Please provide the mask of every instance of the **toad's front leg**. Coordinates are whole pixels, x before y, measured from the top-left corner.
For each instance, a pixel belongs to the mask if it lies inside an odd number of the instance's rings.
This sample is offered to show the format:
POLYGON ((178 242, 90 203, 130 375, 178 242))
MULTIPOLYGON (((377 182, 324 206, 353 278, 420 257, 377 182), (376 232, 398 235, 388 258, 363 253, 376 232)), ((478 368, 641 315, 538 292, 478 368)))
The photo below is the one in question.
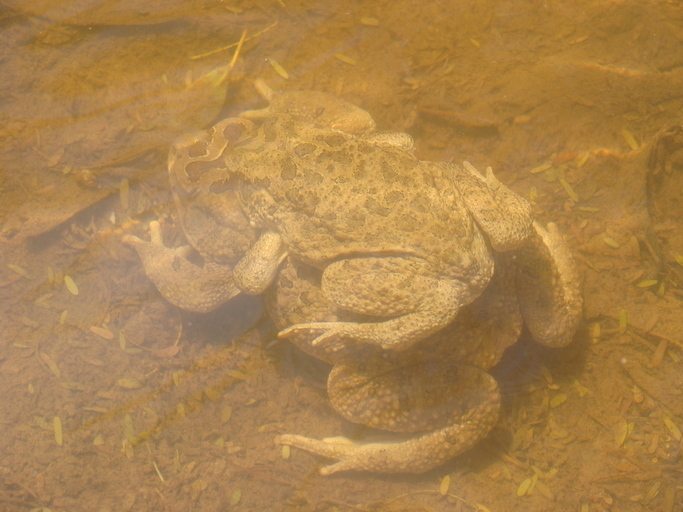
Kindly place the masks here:
POLYGON ((147 276, 156 286, 163 297, 174 305, 184 310, 205 313, 213 310, 238 294, 241 290, 234 284, 232 267, 209 262, 201 268, 186 259, 191 250, 189 246, 170 248, 164 245, 159 221, 152 221, 149 226, 151 241, 146 241, 132 235, 124 235, 121 241, 135 248, 142 262, 147 276))

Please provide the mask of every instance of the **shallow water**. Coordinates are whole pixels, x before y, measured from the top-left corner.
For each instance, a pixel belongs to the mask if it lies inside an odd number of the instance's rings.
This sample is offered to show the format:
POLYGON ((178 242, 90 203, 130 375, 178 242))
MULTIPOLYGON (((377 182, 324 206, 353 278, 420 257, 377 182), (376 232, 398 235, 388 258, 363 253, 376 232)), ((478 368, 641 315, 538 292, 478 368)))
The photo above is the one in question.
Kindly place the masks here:
POLYGON ((391 511, 599 511, 682 510, 683 348, 681 301, 683 294, 683 171, 681 123, 683 79, 683 18, 679 1, 483 1, 441 2, 187 1, 39 1, 3 0, 0 9, 0 282, 0 454, 0 510, 105 511, 195 510, 294 511, 372 510, 391 511), (381 130, 411 133, 421 160, 471 161, 480 170, 490 165, 501 181, 531 200, 538 220, 557 223, 575 253, 584 282, 585 322, 572 345, 559 351, 541 349, 524 335, 495 371, 504 393, 503 415, 492 433, 474 449, 425 474, 390 476, 355 473, 319 477, 321 459, 293 448, 288 459, 272 439, 283 431, 319 437, 358 434, 360 428, 342 419, 326 401, 325 366, 280 341, 258 298, 240 296, 210 315, 185 313, 165 302, 145 276, 135 251, 120 242, 124 232, 145 236, 148 221, 161 218, 169 246, 185 243, 171 204, 166 163, 169 144, 179 135, 208 127, 221 118, 265 105, 252 84, 258 77, 277 90, 321 90, 346 98, 371 113, 381 130))

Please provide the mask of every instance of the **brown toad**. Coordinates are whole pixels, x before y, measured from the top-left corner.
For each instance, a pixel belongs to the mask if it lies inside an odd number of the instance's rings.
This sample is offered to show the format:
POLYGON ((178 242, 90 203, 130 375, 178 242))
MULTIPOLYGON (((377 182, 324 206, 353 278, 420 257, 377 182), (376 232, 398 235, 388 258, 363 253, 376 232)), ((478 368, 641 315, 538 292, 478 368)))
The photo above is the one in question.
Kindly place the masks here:
MULTIPOLYGON (((320 468, 322 475, 348 470, 420 473, 431 469, 467 450, 488 434, 498 419, 500 393, 496 382, 486 371, 498 363, 505 349, 519 338, 524 320, 536 341, 548 346, 559 347, 569 342, 580 317, 581 303, 576 269, 555 226, 550 224, 547 231, 535 222, 535 232, 521 249, 495 255, 495 272, 487 288, 473 302, 462 308, 452 323, 405 351, 387 351, 374 346, 349 344, 337 353, 329 353, 311 344, 312 335, 299 332, 291 338, 302 350, 334 364, 328 379, 328 393, 332 406, 348 420, 393 433, 374 441, 359 442, 343 437, 317 439, 288 434, 277 437, 276 442, 297 447, 339 461, 320 468)), ((321 290, 321 271, 290 258, 279 273, 275 285, 266 293, 268 309, 278 328, 305 322, 355 321, 362 322, 371 320, 343 310, 327 299, 321 290)))
POLYGON ((521 324, 520 310, 536 341, 553 346, 564 346, 573 337, 581 307, 575 270, 554 227, 547 232, 533 222, 529 204, 496 180, 489 169, 484 177, 471 166, 417 161, 409 135, 397 133, 378 134, 369 115, 351 104, 323 93, 297 92, 273 97, 270 107, 225 120, 206 131, 181 138, 170 150, 169 170, 180 221, 189 242, 205 259, 202 267, 187 260, 189 246, 170 250, 163 245, 158 223, 151 223, 152 242, 127 235, 124 240, 137 248, 148 275, 170 302, 188 310, 209 311, 241 292, 257 294, 269 289, 270 309, 283 337, 290 337, 306 351, 336 363, 329 380, 333 404, 350 420, 409 434, 403 441, 355 445, 347 441, 319 441, 297 436, 281 436, 280 441, 341 460, 325 473, 348 469, 422 472, 468 448, 488 432, 497 419, 499 399, 496 383, 485 371, 498 361, 503 350, 517 339, 521 324), (370 398, 362 381, 365 374, 375 384, 370 398), (313 278, 291 274, 312 272, 313 278), (447 414, 432 411, 434 403, 447 414))
POLYGON ((204 256, 206 264, 202 269, 184 260, 185 249, 169 252, 155 233, 152 245, 130 236, 125 239, 137 247, 147 272, 167 299, 180 307, 202 311, 210 310, 240 291, 258 295, 270 285, 286 255, 323 271, 321 288, 326 298, 345 310, 376 317, 376 322, 311 322, 288 326, 280 335, 286 337, 302 331, 318 333, 311 343, 325 345, 328 351, 340 350, 349 341, 402 350, 451 323, 461 307, 475 299, 486 288, 494 269, 492 250, 505 251, 520 247, 533 231, 530 204, 497 181, 489 169, 483 177, 472 166, 418 161, 414 155, 411 137, 401 133, 377 134, 371 116, 351 104, 324 93, 300 92, 275 96, 269 108, 222 121, 209 130, 180 139, 170 150, 169 168, 183 228, 191 244, 204 256))

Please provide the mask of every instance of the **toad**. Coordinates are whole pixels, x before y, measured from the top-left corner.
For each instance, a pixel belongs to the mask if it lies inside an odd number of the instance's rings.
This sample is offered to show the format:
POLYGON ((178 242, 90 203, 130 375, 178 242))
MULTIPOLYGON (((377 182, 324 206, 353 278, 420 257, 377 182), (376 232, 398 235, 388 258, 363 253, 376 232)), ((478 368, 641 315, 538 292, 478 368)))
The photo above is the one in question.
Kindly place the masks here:
MULTIPOLYGON (((575 266, 555 225, 550 223, 546 229, 534 222, 534 233, 521 249, 494 254, 495 271, 489 285, 473 302, 461 308, 456 319, 446 327, 405 351, 387 351, 375 346, 347 344, 344 349, 332 353, 310 343, 313 335, 300 331, 291 337, 293 342, 304 351, 333 364, 327 385, 331 405, 347 420, 386 432, 375 439, 361 442, 344 437, 318 439, 289 434, 278 436, 275 443, 293 446, 337 461, 319 468, 322 475, 348 470, 394 473, 404 472, 417 473, 428 471, 469 449, 486 436, 497 422, 500 405, 500 393, 497 383, 487 370, 498 363, 505 349, 517 341, 525 322, 535 340, 546 346, 561 347, 570 342, 581 313, 581 299, 575 266)), ((372 321, 340 308, 326 298, 321 288, 321 271, 290 258, 279 273, 276 284, 266 295, 268 309, 278 328, 309 322, 372 321)))
POLYGON ((494 271, 493 251, 508 251, 521 247, 533 232, 530 204, 498 181, 489 169, 483 176, 473 166, 418 161, 409 134, 376 132, 373 119, 362 109, 331 95, 307 91, 274 95, 261 83, 263 94, 272 99, 269 108, 226 119, 206 131, 185 136, 171 146, 169 172, 180 221, 189 242, 203 257, 203 267, 187 260, 188 247, 167 250, 154 223, 151 243, 129 235, 123 240, 136 248, 150 277, 167 300, 190 311, 209 311, 239 293, 260 294, 270 286, 282 261, 288 256, 322 271, 321 293, 342 309, 375 317, 376 322, 305 322, 289 326, 279 334, 285 338, 303 331, 317 334, 310 343, 334 351, 343 349, 346 340, 402 351, 452 322, 461 307, 468 304, 484 291, 494 271))
POLYGON ((533 221, 530 204, 498 181, 489 168, 483 176, 471 164, 425 162, 416 159, 411 137, 402 133, 378 133, 368 112, 334 96, 307 91, 274 95, 263 83, 258 86, 271 105, 220 122, 208 130, 183 137, 172 146, 169 157, 169 171, 178 217, 190 246, 166 248, 157 222, 150 223, 151 242, 127 234, 123 241, 135 247, 151 280, 171 303, 191 311, 210 311, 239 293, 267 294, 270 311, 283 338, 289 338, 309 353, 334 364, 327 386, 333 406, 349 420, 394 432, 403 438, 358 444, 344 438, 318 440, 296 435, 282 435, 277 440, 339 461, 320 470, 325 474, 351 469, 385 472, 423 472, 468 449, 488 433, 497 420, 500 398, 496 382, 486 371, 498 362, 504 349, 518 339, 523 319, 536 341, 551 346, 564 346, 573 337, 582 308, 576 269, 553 223, 545 229, 533 221), (203 264, 189 257, 193 248, 200 254, 203 264))

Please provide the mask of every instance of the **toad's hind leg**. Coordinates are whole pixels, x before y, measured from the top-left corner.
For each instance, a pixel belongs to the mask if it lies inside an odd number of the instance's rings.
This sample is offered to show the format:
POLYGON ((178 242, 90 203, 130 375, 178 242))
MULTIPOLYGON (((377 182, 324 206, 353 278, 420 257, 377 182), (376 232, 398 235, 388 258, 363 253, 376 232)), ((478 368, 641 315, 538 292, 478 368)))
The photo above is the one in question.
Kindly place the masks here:
POLYGON ((467 282, 445 278, 434 274, 426 262, 396 257, 368 257, 343 260, 330 264, 323 273, 322 286, 326 299, 347 311, 377 317, 389 317, 386 321, 357 323, 353 322, 316 322, 293 325, 279 333, 282 338, 305 330, 312 331, 311 346, 321 345, 331 352, 341 350, 349 340, 379 346, 386 349, 403 350, 449 324, 456 316, 460 308, 475 299, 490 280, 492 268, 482 268, 481 275, 467 282))
MULTIPOLYGON (((450 368, 450 373, 443 373, 444 380, 440 380, 438 375, 433 379, 444 383, 444 389, 438 390, 429 388, 424 391, 437 392, 440 396, 436 399, 438 407, 450 406, 450 415, 447 419, 447 424, 427 433, 417 434, 400 441, 360 443, 343 437, 328 438, 320 440, 297 435, 283 435, 276 438, 276 443, 293 446, 338 461, 319 470, 322 475, 329 475, 338 471, 355 470, 388 473, 421 473, 429 470, 468 450, 487 435, 496 423, 499 415, 500 396, 497 384, 491 376, 475 368, 456 365, 450 368)), ((374 392, 365 396, 373 396, 373 403, 365 404, 377 418, 392 418, 392 425, 394 417, 421 412, 415 419, 417 428, 425 427, 424 422, 431 417, 428 406, 433 406, 434 397, 428 397, 410 411, 397 410, 391 393, 374 392)), ((374 386, 383 377, 375 375, 373 381, 363 382, 363 376, 353 372, 340 387, 366 388, 374 386)), ((330 395, 340 392, 335 389, 334 374, 344 372, 342 368, 335 367, 330 377, 330 395)), ((410 389, 410 393, 418 396, 422 394, 420 390, 410 389)), ((352 411, 340 411, 347 417, 355 415, 352 411)), ((339 401, 332 397, 335 408, 340 405, 339 401)))

